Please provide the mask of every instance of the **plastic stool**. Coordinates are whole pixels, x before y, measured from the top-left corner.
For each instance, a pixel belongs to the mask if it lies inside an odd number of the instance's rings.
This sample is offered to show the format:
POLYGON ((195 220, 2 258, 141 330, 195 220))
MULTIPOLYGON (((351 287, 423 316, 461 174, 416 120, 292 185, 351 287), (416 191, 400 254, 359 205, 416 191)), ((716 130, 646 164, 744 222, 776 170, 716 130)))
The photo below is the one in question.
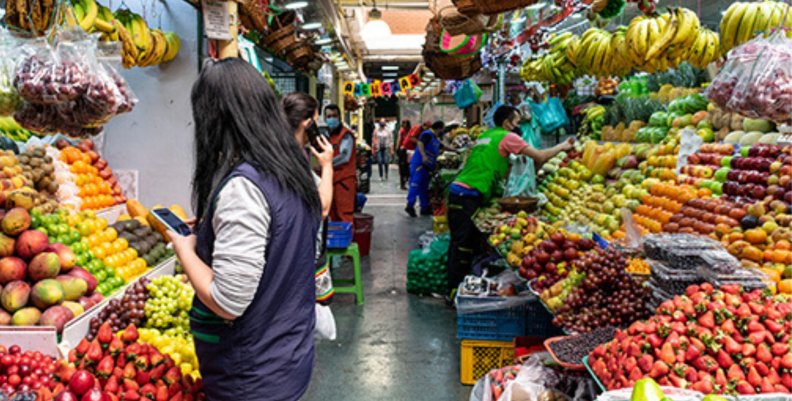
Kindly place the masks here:
POLYGON ((354 271, 354 280, 338 280, 333 277, 333 283, 336 295, 337 293, 355 294, 356 305, 362 305, 364 302, 364 295, 360 263, 360 257, 358 244, 353 242, 346 249, 327 249, 327 256, 330 261, 331 269, 331 274, 333 268, 332 263, 333 257, 337 256, 344 257, 348 257, 352 258, 354 271))

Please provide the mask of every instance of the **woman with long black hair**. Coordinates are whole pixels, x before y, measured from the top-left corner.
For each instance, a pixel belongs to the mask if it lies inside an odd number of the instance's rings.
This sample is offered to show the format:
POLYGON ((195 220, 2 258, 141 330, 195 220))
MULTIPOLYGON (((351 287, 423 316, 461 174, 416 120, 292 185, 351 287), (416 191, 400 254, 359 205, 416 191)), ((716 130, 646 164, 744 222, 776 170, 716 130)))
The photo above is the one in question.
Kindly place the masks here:
POLYGON ((308 387, 314 360, 315 287, 314 274, 315 240, 321 216, 320 200, 309 166, 284 117, 275 94, 258 71, 241 59, 227 59, 206 64, 193 88, 191 96, 195 126, 195 168, 193 180, 193 208, 197 218, 196 235, 184 237, 170 231, 175 250, 196 293, 190 313, 191 327, 208 401, 271 400, 298 400, 308 387))

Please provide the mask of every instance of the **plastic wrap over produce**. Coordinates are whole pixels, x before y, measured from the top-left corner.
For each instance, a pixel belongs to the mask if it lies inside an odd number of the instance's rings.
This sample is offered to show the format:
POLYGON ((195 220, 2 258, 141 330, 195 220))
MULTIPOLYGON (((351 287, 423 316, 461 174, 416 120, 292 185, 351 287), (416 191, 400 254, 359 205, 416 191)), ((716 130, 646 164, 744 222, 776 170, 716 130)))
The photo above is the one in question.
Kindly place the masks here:
POLYGON ((507 292, 513 292, 509 288, 515 289, 522 284, 522 280, 513 270, 506 270, 492 278, 468 276, 458 289, 455 302, 457 314, 467 314, 497 311, 517 307, 537 300, 536 296, 526 289, 511 296, 501 296, 507 292))

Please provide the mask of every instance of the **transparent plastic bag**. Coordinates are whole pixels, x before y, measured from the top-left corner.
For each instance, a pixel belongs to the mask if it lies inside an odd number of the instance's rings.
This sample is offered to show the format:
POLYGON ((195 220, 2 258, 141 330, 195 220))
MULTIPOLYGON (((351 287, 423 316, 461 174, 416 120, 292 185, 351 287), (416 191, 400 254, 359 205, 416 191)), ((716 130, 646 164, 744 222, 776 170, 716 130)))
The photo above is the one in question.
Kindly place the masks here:
POLYGON ((59 52, 42 39, 38 39, 25 46, 21 52, 25 55, 17 67, 14 79, 14 84, 23 100, 27 102, 39 105, 52 105, 61 104, 75 99, 85 93, 88 83, 85 67, 78 52, 59 52))
POLYGON ((730 51, 727 62, 706 91, 709 99, 727 111, 736 112, 747 117, 767 119, 779 122, 792 122, 792 40, 787 38, 784 31, 780 30, 766 39, 761 37, 748 42, 730 51))
POLYGON ((332 341, 336 339, 337 334, 336 329, 336 323, 332 312, 329 306, 327 306, 316 303, 315 305, 316 321, 314 332, 314 338, 320 340, 328 340, 332 341))
POLYGON ((0 116, 11 116, 21 104, 21 99, 15 85, 13 84, 15 68, 19 51, 15 43, 10 36, 4 31, 0 31, 0 116))

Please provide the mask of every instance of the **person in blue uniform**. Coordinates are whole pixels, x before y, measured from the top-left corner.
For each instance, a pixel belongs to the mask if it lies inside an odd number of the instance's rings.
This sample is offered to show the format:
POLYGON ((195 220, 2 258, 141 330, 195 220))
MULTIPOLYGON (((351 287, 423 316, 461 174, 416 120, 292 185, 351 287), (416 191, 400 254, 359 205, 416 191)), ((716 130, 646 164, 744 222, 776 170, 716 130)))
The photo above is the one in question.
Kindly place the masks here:
POLYGON ((406 213, 412 217, 417 217, 415 209, 416 201, 420 200, 421 215, 432 215, 432 210, 429 199, 429 186, 432 172, 434 171, 436 161, 441 149, 441 143, 438 137, 443 129, 445 124, 441 121, 436 121, 430 128, 423 131, 419 136, 416 146, 416 150, 411 160, 410 171, 410 181, 408 191, 406 213))

